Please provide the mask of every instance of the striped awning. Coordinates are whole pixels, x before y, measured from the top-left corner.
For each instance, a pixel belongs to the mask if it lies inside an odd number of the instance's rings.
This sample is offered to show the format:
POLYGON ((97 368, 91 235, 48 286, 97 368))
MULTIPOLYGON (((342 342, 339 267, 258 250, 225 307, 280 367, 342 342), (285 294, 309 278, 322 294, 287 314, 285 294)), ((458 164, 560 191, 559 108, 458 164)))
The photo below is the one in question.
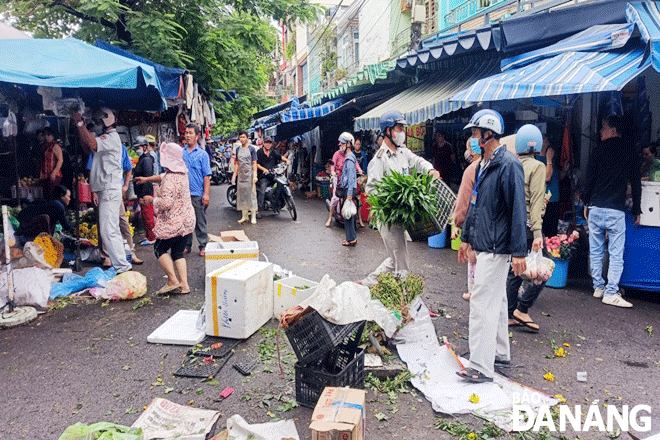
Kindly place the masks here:
POLYGON ((639 30, 642 38, 647 44, 654 69, 660 72, 660 2, 652 1, 643 1, 639 2, 629 2, 626 9, 626 17, 628 21, 635 24, 639 30))
POLYGON ((470 62, 447 61, 445 68, 441 72, 423 80, 359 117, 355 119, 354 126, 355 131, 366 130, 378 130, 380 118, 387 110, 401 110, 409 124, 417 124, 443 115, 470 105, 468 102, 450 102, 449 100, 453 95, 471 85, 476 81, 498 71, 499 59, 494 58, 483 62, 480 66, 470 62))
POLYGON ((634 23, 625 23, 623 24, 596 25, 552 45, 534 51, 528 52, 509 58, 503 60, 501 64, 501 70, 504 71, 514 68, 519 68, 541 59, 550 57, 567 52, 590 52, 617 49, 625 46, 632 35, 634 30, 634 23))
POLYGON ((518 69, 512 69, 506 72, 483 79, 455 95, 451 100, 458 102, 478 102, 517 99, 547 96, 554 96, 609 91, 619 91, 629 82, 651 65, 650 60, 644 58, 644 47, 635 47, 631 49, 622 49, 606 52, 569 52, 536 62, 518 69))
POLYGON ((278 112, 279 119, 281 123, 292 122, 314 118, 318 118, 324 116, 337 108, 344 103, 344 99, 335 99, 337 100, 330 101, 318 106, 303 108, 293 108, 283 111, 278 112))

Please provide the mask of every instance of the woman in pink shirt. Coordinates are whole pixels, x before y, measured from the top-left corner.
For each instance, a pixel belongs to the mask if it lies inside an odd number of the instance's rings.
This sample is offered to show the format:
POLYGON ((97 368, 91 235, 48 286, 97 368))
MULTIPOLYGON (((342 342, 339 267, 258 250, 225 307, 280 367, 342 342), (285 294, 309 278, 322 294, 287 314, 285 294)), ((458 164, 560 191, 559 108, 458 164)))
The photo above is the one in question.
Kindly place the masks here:
POLYGON ((160 148, 160 157, 161 165, 165 172, 156 176, 136 178, 137 183, 154 182, 159 182, 160 186, 155 197, 145 196, 145 203, 153 203, 155 215, 155 225, 153 229, 156 240, 154 247, 154 251, 159 264, 167 276, 168 280, 166 285, 155 293, 160 295, 170 293, 190 293, 190 288, 188 282, 186 261, 184 257, 184 250, 186 246, 187 236, 193 232, 195 225, 195 215, 190 196, 187 168, 183 160, 183 150, 177 143, 163 143, 160 148))

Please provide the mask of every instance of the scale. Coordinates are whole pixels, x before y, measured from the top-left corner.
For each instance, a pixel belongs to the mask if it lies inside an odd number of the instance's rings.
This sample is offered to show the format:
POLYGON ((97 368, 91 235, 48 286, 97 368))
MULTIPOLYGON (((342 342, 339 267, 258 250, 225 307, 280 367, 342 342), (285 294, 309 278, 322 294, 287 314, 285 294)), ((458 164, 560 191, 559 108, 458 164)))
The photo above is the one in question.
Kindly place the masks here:
POLYGON ((3 205, 2 208, 3 226, 5 233, 4 237, 5 259, 6 265, 8 294, 7 303, 0 310, 0 328, 7 328, 25 324, 33 320, 38 316, 35 308, 27 306, 16 307, 14 301, 14 292, 13 277, 10 252, 10 241, 15 240, 14 237, 10 237, 8 233, 10 226, 7 206, 3 205))

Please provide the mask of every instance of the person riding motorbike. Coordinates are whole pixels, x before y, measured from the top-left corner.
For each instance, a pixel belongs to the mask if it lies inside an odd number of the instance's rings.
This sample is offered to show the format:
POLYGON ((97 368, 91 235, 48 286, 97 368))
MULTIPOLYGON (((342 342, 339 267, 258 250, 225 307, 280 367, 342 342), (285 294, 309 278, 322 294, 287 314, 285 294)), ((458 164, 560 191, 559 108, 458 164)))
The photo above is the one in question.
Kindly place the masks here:
POLYGON ((270 137, 266 137, 263 142, 262 148, 257 151, 257 162, 258 176, 257 189, 258 211, 257 218, 261 218, 261 212, 264 211, 264 198, 267 187, 271 184, 270 171, 271 169, 281 162, 283 162, 290 166, 291 162, 287 157, 282 157, 278 151, 272 149, 273 143, 273 139, 270 137))

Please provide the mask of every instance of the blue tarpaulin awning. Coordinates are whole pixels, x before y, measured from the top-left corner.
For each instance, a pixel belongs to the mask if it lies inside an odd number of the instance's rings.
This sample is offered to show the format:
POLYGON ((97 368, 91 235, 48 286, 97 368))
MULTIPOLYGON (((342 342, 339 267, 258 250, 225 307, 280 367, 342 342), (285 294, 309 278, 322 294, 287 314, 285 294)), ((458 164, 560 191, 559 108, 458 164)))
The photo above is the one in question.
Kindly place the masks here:
POLYGON ((540 59, 551 57, 566 52, 588 52, 617 49, 623 47, 628 41, 632 35, 634 30, 634 24, 630 23, 623 24, 597 25, 583 31, 550 46, 505 59, 501 62, 501 68, 503 72, 509 69, 522 67, 540 59))
POLYGON ((648 45, 647 54, 651 56, 653 67, 660 72, 660 2, 650 1, 644 1, 642 2, 632 2, 628 4, 626 11, 626 16, 628 21, 634 23, 638 28, 642 38, 648 45))
POLYGON ((95 46, 118 55, 123 56, 153 67, 159 80, 165 98, 172 99, 179 97, 179 92, 181 85, 181 76, 186 72, 184 69, 164 66, 162 65, 137 55, 99 39, 97 39, 94 44, 95 46))
POLYGON ((651 65, 650 60, 644 58, 644 48, 637 46, 605 52, 568 52, 535 62, 519 69, 512 69, 506 72, 483 79, 452 97, 452 101, 467 101, 475 103, 486 101, 504 100, 610 91, 619 91, 629 82, 651 65))
POLYGON ((317 106, 304 108, 303 107, 295 108, 290 108, 289 110, 281 111, 278 113, 281 123, 293 122, 308 119, 322 117, 334 110, 344 103, 344 99, 336 99, 317 106))
POLYGON ((71 89, 77 89, 85 101, 101 102, 110 107, 118 109, 143 110, 157 111, 167 108, 159 81, 154 67, 101 49, 72 38, 65 39, 38 39, 0 40, 0 81, 10 83, 71 89))

